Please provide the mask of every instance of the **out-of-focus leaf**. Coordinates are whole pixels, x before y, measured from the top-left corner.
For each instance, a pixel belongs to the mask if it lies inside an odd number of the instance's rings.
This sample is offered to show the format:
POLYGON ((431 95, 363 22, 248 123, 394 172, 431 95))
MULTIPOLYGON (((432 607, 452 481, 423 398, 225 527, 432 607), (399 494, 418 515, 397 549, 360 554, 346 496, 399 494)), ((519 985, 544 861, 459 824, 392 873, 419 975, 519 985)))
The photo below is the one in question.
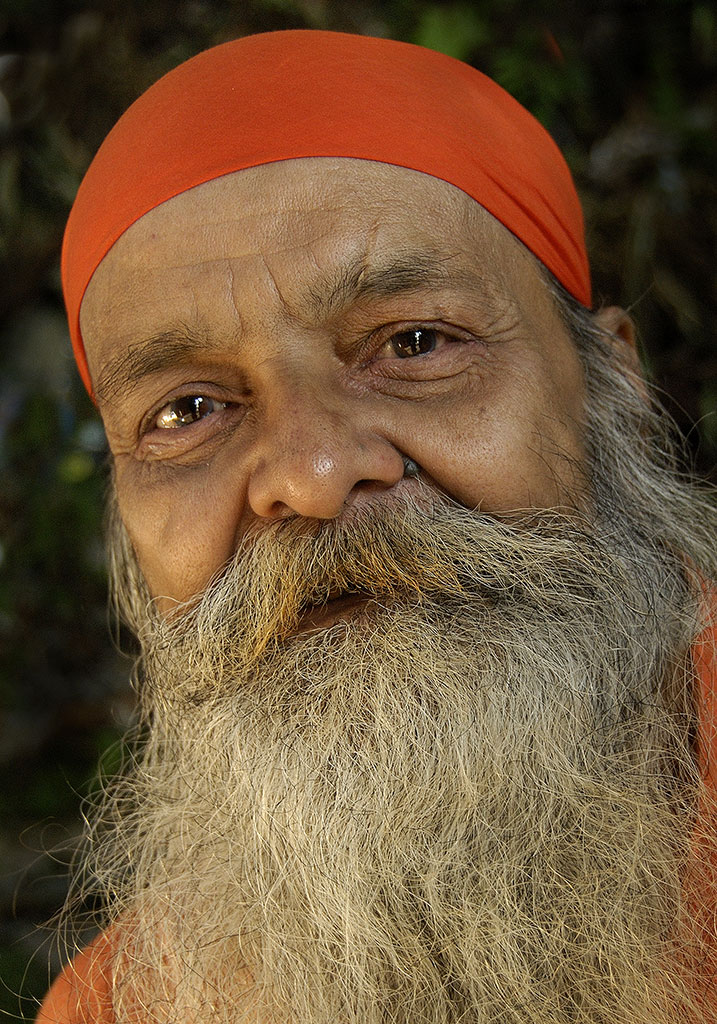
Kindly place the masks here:
POLYGON ((468 59, 478 47, 484 45, 490 37, 488 26, 484 18, 478 13, 477 5, 455 3, 446 5, 432 5, 425 7, 421 13, 413 39, 416 43, 462 60, 468 59))

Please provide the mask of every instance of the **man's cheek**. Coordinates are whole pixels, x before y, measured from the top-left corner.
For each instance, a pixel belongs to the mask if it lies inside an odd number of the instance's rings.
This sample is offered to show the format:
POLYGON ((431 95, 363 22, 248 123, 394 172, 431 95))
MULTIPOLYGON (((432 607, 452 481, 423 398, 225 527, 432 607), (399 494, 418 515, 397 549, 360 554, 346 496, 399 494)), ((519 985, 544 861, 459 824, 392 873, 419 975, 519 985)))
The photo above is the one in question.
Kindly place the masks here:
POLYGON ((116 460, 116 481, 119 511, 128 533, 150 593, 159 600, 160 607, 189 599, 203 590, 211 578, 232 555, 234 532, 230 501, 226 495, 224 502, 214 496, 209 473, 205 469, 188 473, 138 464, 133 460, 116 460))
POLYGON ((491 513, 529 507, 548 508, 566 501, 567 481, 561 480, 557 464, 553 466, 541 451, 542 443, 538 427, 539 413, 534 410, 528 393, 507 387, 489 392, 467 392, 438 411, 413 448, 413 452, 420 464, 430 472, 439 487, 464 506, 491 513))

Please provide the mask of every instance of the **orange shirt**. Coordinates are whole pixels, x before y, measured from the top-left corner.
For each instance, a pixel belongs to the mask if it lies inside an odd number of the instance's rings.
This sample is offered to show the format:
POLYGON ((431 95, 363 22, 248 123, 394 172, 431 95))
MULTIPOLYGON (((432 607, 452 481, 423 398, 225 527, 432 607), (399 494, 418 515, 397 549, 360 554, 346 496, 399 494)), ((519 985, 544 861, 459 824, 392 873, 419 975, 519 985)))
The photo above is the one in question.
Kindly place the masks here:
POLYGON ((106 933, 97 938, 68 965, 54 982, 39 1011, 35 1024, 114 1024, 114 1015, 112 1007, 110 969, 111 946, 106 933))

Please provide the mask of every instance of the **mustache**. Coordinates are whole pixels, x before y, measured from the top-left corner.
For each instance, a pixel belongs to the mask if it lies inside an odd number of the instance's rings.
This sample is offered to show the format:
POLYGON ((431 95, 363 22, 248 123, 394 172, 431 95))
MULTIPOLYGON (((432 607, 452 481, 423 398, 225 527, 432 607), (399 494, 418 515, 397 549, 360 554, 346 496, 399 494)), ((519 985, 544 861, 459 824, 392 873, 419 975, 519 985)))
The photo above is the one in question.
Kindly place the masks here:
POLYGON ((601 591, 607 597, 628 573, 586 523, 556 510, 512 512, 497 517, 466 508, 424 486, 417 496, 396 497, 389 502, 369 502, 336 521, 283 520, 250 531, 227 566, 195 600, 179 606, 161 625, 166 649, 188 636, 200 647, 220 635, 238 642, 248 662, 257 660, 271 648, 298 633, 303 614, 340 596, 356 594, 372 598, 379 607, 399 600, 415 606, 471 600, 487 608, 516 603, 539 612, 575 614, 577 608, 594 609, 601 591))

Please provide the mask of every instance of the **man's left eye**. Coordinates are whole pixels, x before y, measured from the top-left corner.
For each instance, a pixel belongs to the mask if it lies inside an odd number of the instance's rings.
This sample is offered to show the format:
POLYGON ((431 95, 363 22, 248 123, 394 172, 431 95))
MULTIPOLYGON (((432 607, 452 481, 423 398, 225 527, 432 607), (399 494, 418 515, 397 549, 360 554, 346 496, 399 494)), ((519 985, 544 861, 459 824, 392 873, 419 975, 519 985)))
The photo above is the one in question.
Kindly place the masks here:
POLYGON ((189 425, 203 418, 212 413, 226 408, 226 403, 217 401, 204 395, 191 395, 177 399, 167 404, 156 417, 155 427, 161 429, 175 428, 189 425))
POLYGON ((399 358, 408 358, 422 355, 434 351, 445 337, 442 331, 431 328, 413 328, 408 330, 401 331, 391 336, 383 347, 399 358))

